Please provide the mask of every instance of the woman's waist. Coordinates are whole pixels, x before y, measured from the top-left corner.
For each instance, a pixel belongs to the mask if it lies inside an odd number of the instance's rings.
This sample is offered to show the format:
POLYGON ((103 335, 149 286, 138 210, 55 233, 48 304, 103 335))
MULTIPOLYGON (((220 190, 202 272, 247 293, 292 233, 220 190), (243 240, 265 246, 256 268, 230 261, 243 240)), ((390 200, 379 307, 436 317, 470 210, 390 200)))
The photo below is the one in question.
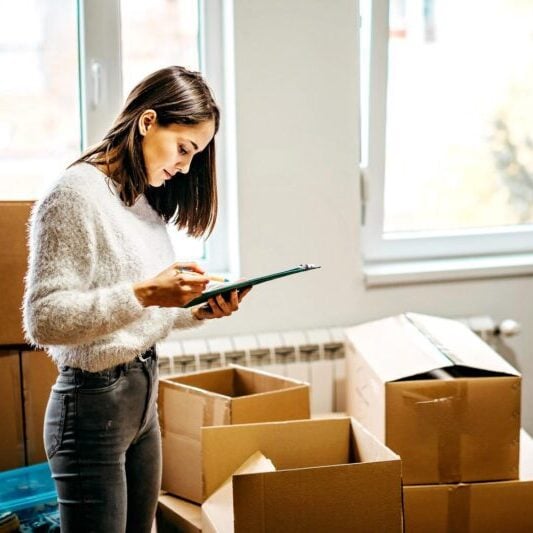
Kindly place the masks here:
POLYGON ((63 384, 75 385, 81 387, 86 386, 90 388, 105 387, 116 381, 122 375, 133 369, 138 368, 153 369, 157 367, 157 353, 154 345, 147 350, 137 355, 131 360, 100 370, 94 371, 85 370, 85 369, 67 364, 59 364, 59 374, 56 385, 63 384))
POLYGON ((121 365, 135 362, 136 358, 146 352, 157 342, 167 335, 152 335, 144 341, 124 343, 118 338, 113 342, 103 342, 101 338, 99 342, 75 346, 70 346, 56 345, 47 347, 47 351, 56 364, 59 369, 66 367, 92 373, 96 373, 109 370, 121 365))

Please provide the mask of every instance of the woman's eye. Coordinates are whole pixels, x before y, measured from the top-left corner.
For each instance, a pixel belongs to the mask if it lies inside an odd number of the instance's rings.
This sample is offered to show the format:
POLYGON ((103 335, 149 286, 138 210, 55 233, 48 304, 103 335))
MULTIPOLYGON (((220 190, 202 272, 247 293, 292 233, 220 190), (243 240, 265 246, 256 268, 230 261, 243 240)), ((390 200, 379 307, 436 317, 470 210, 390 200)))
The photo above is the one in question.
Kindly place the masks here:
POLYGON ((179 147, 179 151, 181 155, 187 155, 188 153, 188 152, 181 144, 179 147))

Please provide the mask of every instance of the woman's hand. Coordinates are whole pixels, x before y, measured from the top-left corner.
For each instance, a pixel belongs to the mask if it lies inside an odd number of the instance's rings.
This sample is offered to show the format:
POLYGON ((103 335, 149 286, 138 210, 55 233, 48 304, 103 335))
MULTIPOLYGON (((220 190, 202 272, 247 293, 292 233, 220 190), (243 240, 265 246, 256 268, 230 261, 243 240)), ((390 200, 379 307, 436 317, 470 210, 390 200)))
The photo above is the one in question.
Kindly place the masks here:
POLYGON ((239 304, 242 300, 250 291, 253 287, 248 287, 242 290, 234 290, 230 292, 230 297, 227 301, 222 294, 216 296, 209 299, 208 303, 199 307, 193 308, 192 313, 195 318, 199 320, 208 319, 221 318, 230 315, 239 308, 239 304))
POLYGON ((203 276, 204 270, 195 263, 187 263, 177 262, 168 267, 153 278, 133 285, 134 292, 137 298, 144 307, 152 306, 169 307, 182 307, 195 298, 201 295, 204 291, 209 281, 208 277, 203 276))

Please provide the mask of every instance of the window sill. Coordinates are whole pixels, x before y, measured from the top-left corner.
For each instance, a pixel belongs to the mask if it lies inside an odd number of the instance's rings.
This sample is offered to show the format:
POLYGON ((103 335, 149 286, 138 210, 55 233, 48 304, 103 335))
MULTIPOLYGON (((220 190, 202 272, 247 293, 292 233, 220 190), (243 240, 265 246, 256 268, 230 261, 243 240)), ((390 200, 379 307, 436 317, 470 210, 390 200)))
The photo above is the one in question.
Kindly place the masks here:
POLYGON ((374 287, 452 281, 493 278, 524 276, 533 275, 533 253, 529 254, 522 254, 506 255, 414 261, 369 263, 364 266, 365 283, 367 287, 374 287))

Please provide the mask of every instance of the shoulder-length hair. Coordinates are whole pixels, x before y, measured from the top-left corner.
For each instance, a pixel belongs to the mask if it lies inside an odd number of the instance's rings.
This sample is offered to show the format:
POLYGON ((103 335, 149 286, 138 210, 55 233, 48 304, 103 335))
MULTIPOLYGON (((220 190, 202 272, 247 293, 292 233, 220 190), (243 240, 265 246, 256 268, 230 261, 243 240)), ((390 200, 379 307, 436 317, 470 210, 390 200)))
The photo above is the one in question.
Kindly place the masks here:
POLYGON ((107 175, 117 186, 121 200, 128 206, 132 206, 139 195, 144 194, 152 207, 167 223, 171 221, 180 229, 186 229, 188 235, 198 237, 211 233, 216 222, 218 207, 215 160, 215 142, 214 137, 203 151, 195 155, 186 176, 177 174, 162 187, 153 187, 149 185, 142 149, 142 137, 138 128, 139 119, 145 110, 152 109, 156 112, 158 125, 165 127, 174 124, 195 124, 214 119, 215 134, 219 129, 220 113, 209 88, 200 74, 178 66, 171 66, 157 71, 147 76, 131 91, 122 110, 102 140, 89 148, 71 165, 82 162, 107 166, 107 175))

